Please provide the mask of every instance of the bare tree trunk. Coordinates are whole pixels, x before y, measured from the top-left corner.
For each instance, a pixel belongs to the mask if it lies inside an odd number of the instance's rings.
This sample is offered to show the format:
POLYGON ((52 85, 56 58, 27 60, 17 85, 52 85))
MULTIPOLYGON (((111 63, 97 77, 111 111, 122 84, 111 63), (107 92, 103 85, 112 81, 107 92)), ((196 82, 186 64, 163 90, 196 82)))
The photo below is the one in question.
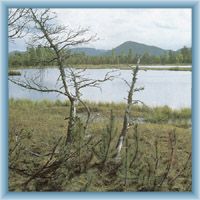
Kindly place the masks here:
POLYGON ((75 124, 76 112, 75 101, 73 100, 69 102, 71 103, 70 107, 70 111, 69 116, 68 127, 67 131, 66 144, 69 143, 73 142, 72 141, 72 136, 75 124))
POLYGON ((130 115, 131 107, 133 103, 133 95, 134 91, 138 91, 141 89, 135 89, 135 85, 137 78, 137 74, 139 69, 139 65, 140 59, 138 59, 137 64, 135 68, 132 68, 132 80, 130 85, 127 83, 129 87, 128 97, 127 102, 127 104, 124 115, 123 125, 120 136, 119 137, 118 142, 116 147, 117 151, 117 154, 116 159, 120 159, 120 153, 126 136, 128 131, 130 120, 130 115))
MULTIPOLYGON (((63 85, 66 95, 70 101, 70 111, 69 116, 68 127, 66 137, 66 143, 64 144, 71 143, 72 141, 72 136, 74 128, 76 117, 76 100, 71 94, 69 91, 65 78, 66 77, 63 64, 62 65, 62 60, 59 55, 59 54, 56 55, 60 58, 58 60, 59 69, 63 85)), ((55 47, 56 51, 58 50, 55 47)))
POLYGON ((123 126, 121 132, 120 136, 118 140, 118 143, 116 149, 117 147, 117 159, 120 159, 120 154, 124 141, 126 135, 128 130, 129 122, 128 124, 129 118, 129 108, 126 108, 126 110, 124 116, 123 126))

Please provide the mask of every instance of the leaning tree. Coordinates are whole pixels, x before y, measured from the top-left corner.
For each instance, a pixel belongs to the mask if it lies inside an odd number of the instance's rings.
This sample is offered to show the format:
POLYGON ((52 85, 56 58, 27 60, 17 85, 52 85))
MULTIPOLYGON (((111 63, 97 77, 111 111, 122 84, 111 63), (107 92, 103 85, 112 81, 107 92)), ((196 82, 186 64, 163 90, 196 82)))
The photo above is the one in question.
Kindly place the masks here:
POLYGON ((72 69, 69 65, 65 66, 64 64, 70 56, 70 49, 74 46, 84 44, 96 39, 96 35, 90 35, 88 28, 79 28, 75 30, 71 29, 69 26, 59 25, 58 23, 56 14, 49 9, 29 9, 26 14, 26 18, 30 21, 31 26, 29 34, 32 34, 30 42, 32 46, 33 44, 39 46, 49 49, 51 49, 50 53, 52 54, 50 60, 41 60, 42 63, 56 62, 59 71, 59 75, 57 80, 60 84, 60 88, 56 87, 50 88, 38 81, 38 77, 24 77, 23 79, 19 78, 9 78, 10 81, 20 86, 28 89, 46 93, 53 92, 63 95, 69 100, 70 104, 70 109, 69 116, 65 118, 68 120, 68 127, 66 137, 66 143, 71 143, 76 120, 76 107, 78 103, 81 103, 85 108, 87 112, 87 118, 85 122, 85 131, 89 121, 90 114, 90 110, 88 106, 82 101, 81 96, 82 95, 81 90, 86 87, 100 87, 100 83, 109 80, 113 79, 112 71, 105 74, 104 78, 96 80, 90 77, 86 77, 85 72, 86 69, 82 69, 78 70, 72 69))

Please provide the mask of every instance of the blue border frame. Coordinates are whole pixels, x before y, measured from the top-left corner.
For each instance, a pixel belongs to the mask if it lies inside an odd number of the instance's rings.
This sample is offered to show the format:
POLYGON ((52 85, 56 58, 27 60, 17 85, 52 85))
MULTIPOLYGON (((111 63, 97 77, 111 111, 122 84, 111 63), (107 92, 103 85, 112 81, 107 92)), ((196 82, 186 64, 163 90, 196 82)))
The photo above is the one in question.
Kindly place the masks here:
POLYGON ((138 199, 200 199, 200 194, 198 190, 200 187, 200 175, 199 170, 200 166, 199 157, 200 153, 199 140, 200 127, 198 123, 200 110, 199 104, 200 96, 199 87, 200 79, 200 57, 199 59, 200 51, 200 41, 199 37, 200 33, 200 0, 173 0, 175 1, 167 0, 131 0, 127 1, 117 0, 100 1, 100 0, 95 1, 89 0, 76 0, 72 1, 60 0, 56 1, 52 0, 37 0, 33 1, 13 0, 1 0, 0 5, 0 40, 1 44, 0 49, 0 121, 0 193, 0 199, 57 199, 89 199, 100 198, 109 199, 114 198, 118 199, 125 198, 129 199, 133 198, 138 199), (40 8, 44 7, 61 8, 192 8, 192 51, 193 61, 192 65, 193 69, 192 74, 192 135, 192 170, 193 174, 192 181, 192 192, 164 192, 166 193, 158 192, 145 192, 115 193, 117 192, 109 193, 104 192, 100 193, 80 193, 70 192, 72 193, 64 192, 30 192, 8 192, 8 116, 8 81, 7 77, 8 71, 8 52, 7 23, 7 16, 8 8, 13 7, 36 7, 40 8))

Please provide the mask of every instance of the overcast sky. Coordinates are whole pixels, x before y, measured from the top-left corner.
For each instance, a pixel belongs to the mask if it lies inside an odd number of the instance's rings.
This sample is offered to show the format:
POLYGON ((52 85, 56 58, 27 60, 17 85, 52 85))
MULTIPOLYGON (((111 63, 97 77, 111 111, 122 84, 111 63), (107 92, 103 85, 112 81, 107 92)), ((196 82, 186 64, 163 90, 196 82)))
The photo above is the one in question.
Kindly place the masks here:
MULTIPOLYGON (((92 34, 97 34, 99 40, 86 45, 88 47, 92 47, 100 49, 110 49, 114 48, 122 43, 126 41, 133 41, 146 44, 160 47, 164 49, 169 49, 176 50, 183 47, 184 45, 190 47, 191 45, 192 23, 191 14, 191 9, 85 9, 54 9, 58 15, 58 21, 62 24, 68 25, 73 28, 82 27, 89 27, 92 34)), ((25 44, 23 40, 18 40, 13 43, 9 45, 10 51, 15 50, 25 50, 25 44)))

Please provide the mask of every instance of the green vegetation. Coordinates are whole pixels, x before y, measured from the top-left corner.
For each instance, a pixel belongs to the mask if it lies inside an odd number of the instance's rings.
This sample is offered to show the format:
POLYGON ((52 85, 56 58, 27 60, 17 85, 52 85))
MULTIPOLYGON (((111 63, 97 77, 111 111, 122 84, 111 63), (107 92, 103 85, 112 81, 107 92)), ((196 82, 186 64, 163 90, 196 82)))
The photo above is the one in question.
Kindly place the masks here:
MULTIPOLYGON (((63 50, 63 54, 65 54, 67 58, 63 62, 64 65, 69 66, 69 65, 74 66, 84 66, 91 67, 98 66, 97 69, 101 66, 112 67, 114 66, 118 68, 127 68, 127 65, 132 65, 136 64, 138 55, 141 54, 134 53, 132 49, 129 49, 128 53, 123 52, 119 53, 116 53, 115 50, 112 50, 112 53, 107 53, 100 55, 96 55, 94 56, 88 55, 83 52, 76 52, 65 50, 63 50)), ((45 48, 41 46, 35 47, 28 48, 25 52, 14 52, 10 53, 9 58, 9 64, 10 68, 32 67, 36 67, 55 66, 57 65, 54 53, 52 49, 45 48)), ((178 51, 167 51, 163 54, 157 55, 153 55, 146 52, 142 54, 141 60, 141 64, 144 65, 148 64, 149 65, 186 65, 192 63, 192 55, 191 48, 184 47, 178 51)), ((181 70, 178 68, 173 68, 172 70, 181 70)), ((183 70, 189 70, 187 69, 180 69, 183 70)))
POLYGON ((117 161, 114 159, 115 155, 115 148, 119 133, 122 126, 125 104, 86 102, 91 111, 91 120, 86 134, 84 131, 83 122, 86 115, 84 106, 78 105, 77 111, 79 118, 77 121, 72 144, 64 145, 66 133, 66 120, 69 110, 69 102, 62 102, 18 100, 9 99, 9 190, 12 191, 191 191, 191 109, 173 110, 166 106, 164 107, 150 108, 143 106, 133 106, 131 113, 132 120, 135 124, 129 129, 122 155, 122 161, 117 161))

